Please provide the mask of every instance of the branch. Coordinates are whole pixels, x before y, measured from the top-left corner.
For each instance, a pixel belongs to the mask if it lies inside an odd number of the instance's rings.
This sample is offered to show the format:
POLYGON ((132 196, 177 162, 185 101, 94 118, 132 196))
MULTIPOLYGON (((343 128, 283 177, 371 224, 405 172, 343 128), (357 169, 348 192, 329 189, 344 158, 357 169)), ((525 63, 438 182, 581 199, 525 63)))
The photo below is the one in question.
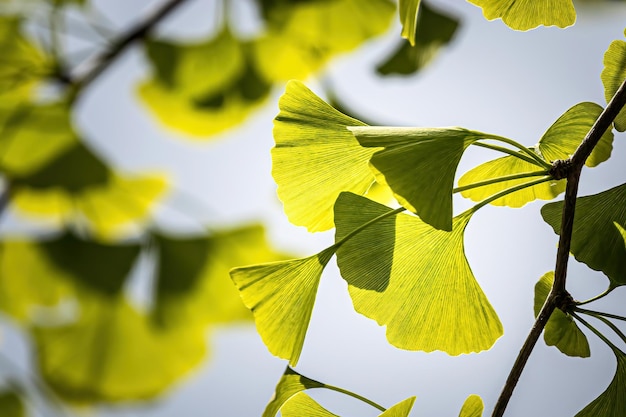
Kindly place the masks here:
POLYGON ((154 27, 158 23, 173 12, 177 7, 183 4, 186 0, 167 0, 153 9, 148 11, 144 17, 133 27, 120 37, 112 42, 110 48, 102 52, 91 57, 79 65, 75 70, 70 79, 74 86, 75 96, 86 86, 92 82, 97 78, 114 62, 117 57, 136 41, 144 38, 154 27))
POLYGON ((626 80, 624 80, 620 87, 587 134, 572 156, 566 162, 568 166, 567 185, 565 193, 559 242, 556 260, 554 284, 516 359, 493 411, 492 417, 501 417, 504 413, 511 396, 534 347, 548 320, 555 308, 560 307, 570 298, 565 287, 573 227, 578 186, 583 165, 603 135, 611 125, 626 103, 626 80))

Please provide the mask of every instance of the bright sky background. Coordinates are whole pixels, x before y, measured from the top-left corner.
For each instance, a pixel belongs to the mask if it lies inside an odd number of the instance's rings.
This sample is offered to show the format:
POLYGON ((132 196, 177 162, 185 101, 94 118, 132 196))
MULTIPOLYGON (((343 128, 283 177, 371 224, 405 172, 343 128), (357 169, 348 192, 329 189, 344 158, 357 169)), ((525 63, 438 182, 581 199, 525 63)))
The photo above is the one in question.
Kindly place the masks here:
MULTIPOLYGON (((352 55, 338 58, 325 74, 341 94, 342 100, 358 114, 390 125, 459 126, 510 137, 530 147, 566 109, 583 100, 605 104, 600 76, 603 53, 613 39, 621 39, 626 25, 626 3, 577 3, 578 21, 574 27, 564 30, 542 28, 524 33, 511 31, 499 21, 487 22, 478 8, 461 0, 432 0, 430 4, 452 11, 463 20, 453 44, 418 76, 382 78, 375 76, 374 67, 399 40, 399 26, 352 55)), ((472 218, 466 237, 466 253, 476 277, 504 323, 505 334, 489 352, 458 357, 397 350, 386 342, 383 328, 353 311, 346 287, 332 261, 325 272, 298 371, 310 377, 351 390, 388 407, 412 395, 418 396, 412 416, 456 416, 467 395, 475 393, 483 397, 489 414, 532 322, 533 286, 540 276, 554 268, 557 238, 539 216, 540 202, 517 210, 488 207, 472 218)), ((216 226, 262 220, 277 247, 304 255, 314 254, 334 241, 332 233, 312 235, 286 222, 270 172, 271 127, 281 89, 276 90, 273 99, 244 125, 210 141, 196 142, 163 128, 134 95, 136 85, 148 75, 140 48, 131 49, 88 90, 77 115, 78 124, 95 148, 117 167, 132 171, 156 170, 168 172, 179 187, 211 209, 211 213, 174 197, 158 215, 163 224, 191 230, 197 226, 192 217, 216 226)), ((251 325, 219 330, 209 336, 213 354, 209 362, 152 407, 123 408, 101 413, 107 416, 197 416, 246 417, 260 416, 286 364, 270 355, 251 325)), ((605 389, 614 374, 614 360, 608 348, 591 336, 592 359, 570 359, 540 341, 509 405, 507 417, 572 416, 605 389)), ((215 21, 213 0, 195 0, 168 19, 160 33, 188 38, 206 35, 215 21)), ((626 135, 616 135, 613 158, 596 169, 583 171, 581 195, 597 192, 625 182, 626 135)), ((585 299, 602 291, 608 281, 571 261, 569 288, 575 298, 585 299)), ((365 417, 376 416, 378 412, 350 398, 331 393, 315 396, 336 414, 365 417)), ((144 8, 147 1, 96 1, 119 27, 144 8)), ((472 151, 462 161, 459 173, 493 155, 472 151)), ((24 346, 18 335, 11 335, 8 345, 19 362, 26 362, 27 354, 15 350, 24 346)), ((623 302, 604 303, 610 312, 625 314, 623 302)), ((306 84, 319 93, 319 83, 310 79, 306 84)), ((617 290, 610 300, 625 296, 624 291, 617 290)), ((457 201, 457 213, 468 203, 457 201)), ((245 0, 236 1, 245 9, 245 0)))

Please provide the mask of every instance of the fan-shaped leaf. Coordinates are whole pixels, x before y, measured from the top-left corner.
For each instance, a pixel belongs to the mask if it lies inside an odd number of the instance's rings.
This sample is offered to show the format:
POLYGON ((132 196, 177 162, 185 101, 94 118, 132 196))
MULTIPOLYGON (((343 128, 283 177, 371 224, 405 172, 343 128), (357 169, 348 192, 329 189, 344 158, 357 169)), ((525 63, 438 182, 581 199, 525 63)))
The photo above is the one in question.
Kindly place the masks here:
POLYGON ((327 410, 309 396, 303 392, 299 392, 292 397, 284 404, 280 410, 281 413, 281 417, 341 417, 335 414, 334 414, 327 410))
MULTIPOLYGON (((496 314, 475 279, 464 254, 463 232, 472 214, 467 212, 453 219, 453 232, 438 231, 414 216, 402 214, 384 219, 372 224, 339 246, 337 253, 340 272, 347 281, 356 311, 387 326, 387 338, 391 344, 404 349, 430 351, 441 350, 453 355, 489 349, 502 334, 502 326, 496 314)), ((368 221, 391 212, 389 208, 350 193, 341 193, 335 207, 337 230, 336 241, 339 242, 351 232, 368 221)))
POLYGON ((480 396, 473 394, 468 396, 464 403, 458 417, 481 417, 483 413, 484 409, 484 405, 482 400, 480 396))
POLYGON ((276 144, 272 151, 272 174, 278 186, 278 193, 289 219, 293 224, 306 226, 309 231, 323 231, 333 227, 333 205, 340 191, 351 191, 358 194, 364 194, 375 180, 368 166, 368 161, 375 150, 362 148, 346 126, 362 126, 364 124, 339 112, 324 102, 300 82, 292 81, 287 84, 286 90, 279 102, 280 113, 275 117, 273 134, 276 144))
POLYGON ((421 0, 399 0, 399 14, 402 25, 402 37, 406 39, 410 42, 411 46, 415 46, 416 42, 416 36, 418 28, 419 11, 421 0))
POLYGON ((572 0, 549 0, 545 1, 525 0, 469 0, 469 2, 475 4, 483 9, 483 13, 486 19, 490 20, 501 18, 506 25, 513 29, 523 31, 535 28, 541 25, 546 26, 557 26, 562 28, 573 25, 576 19, 576 13, 573 5, 572 0))
MULTIPOLYGON (((571 246, 571 252, 579 262, 583 262, 591 268, 603 272, 609 279, 612 286, 620 286, 626 284, 626 250, 622 236, 614 224, 626 225, 626 183, 595 195, 577 198, 571 246)), ((553 229, 555 233, 560 234, 563 202, 555 202, 542 206, 541 213, 543 218, 553 229)))
POLYGON ((626 398, 624 395, 624 387, 626 383, 626 355, 619 351, 613 350, 617 360, 617 367, 615 375, 613 379, 605 391, 597 398, 574 416, 577 417, 619 416, 623 415, 626 405, 626 398))
POLYGON ((313 380, 302 375, 288 366, 277 385, 272 399, 266 408, 262 416, 263 417, 274 417, 284 404, 291 398, 297 394, 307 389, 316 388, 321 388, 325 386, 323 383, 313 380))
POLYGON ((0 391, 0 414, 4 417, 26 417, 26 408, 23 402, 21 397, 14 391, 4 391, 0 391))
POLYGON ((410 397, 391 407, 381 414, 380 413, 379 417, 408 417, 416 398, 417 397, 410 397))
MULTIPOLYGON (((584 357, 590 357, 590 350, 587 338, 574 321, 573 318, 557 308, 555 309, 545 327, 544 334, 544 340, 548 346, 555 346, 563 353, 569 356, 584 357)), ((554 279, 554 272, 550 271, 542 276, 535 286, 534 307, 535 316, 537 317, 552 287, 554 279)))
MULTIPOLYGON (((622 83, 626 78, 626 41, 622 40, 616 40, 611 43, 604 56, 604 68, 601 74, 601 78, 604 86, 605 97, 608 104, 622 83)), ((614 122, 616 130, 621 132, 626 131, 626 109, 622 108, 614 122)))
POLYGON ((473 142, 484 136, 484 134, 460 128, 414 128, 372 127, 349 127, 362 146, 367 147, 383 147, 384 149, 376 151, 370 161, 377 181, 390 187, 396 198, 403 206, 419 215, 422 220, 438 229, 450 231, 452 227, 452 193, 456 168, 466 148, 473 142))
POLYGON ((258 332, 271 353, 283 359, 288 359, 291 365, 297 364, 303 345, 314 304, 318 285, 324 268, 336 250, 332 246, 316 255, 301 259, 270 263, 240 268, 236 268, 231 271, 231 276, 241 294, 244 304, 253 312, 258 332))

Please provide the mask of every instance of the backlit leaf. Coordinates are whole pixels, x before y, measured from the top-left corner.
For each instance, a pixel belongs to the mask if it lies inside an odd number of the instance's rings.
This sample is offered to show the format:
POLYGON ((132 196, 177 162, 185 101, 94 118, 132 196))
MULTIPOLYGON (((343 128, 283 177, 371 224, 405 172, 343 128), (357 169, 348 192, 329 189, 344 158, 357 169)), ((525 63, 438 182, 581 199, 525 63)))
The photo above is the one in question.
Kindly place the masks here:
POLYGON ((625 246, 626 244, 626 229, 625 229, 620 225, 618 223, 614 222, 615 227, 616 227, 624 240, 625 246))
POLYGON ((417 397, 410 397, 396 404, 388 409, 386 411, 379 415, 379 417, 408 417, 416 398, 417 397))
POLYGON ((452 193, 457 166, 466 148, 474 141, 484 136, 484 134, 460 128, 414 128, 372 127, 349 127, 362 146, 369 148, 385 148, 375 152, 370 161, 377 181, 390 187, 396 199, 405 207, 420 216, 422 220, 438 229, 450 231, 452 227, 452 193))
MULTIPOLYGON (((555 346, 563 353, 569 356, 581 357, 585 358, 590 356, 590 350, 587 338, 574 321, 571 316, 556 308, 549 319, 545 327, 544 334, 544 340, 548 346, 555 346)), ((535 286, 534 307, 535 318, 538 315, 552 287, 554 279, 554 272, 550 271, 542 276, 535 286)))
POLYGON ((420 70, 432 61, 442 47, 451 41, 458 27, 459 23, 458 19, 431 8, 424 2, 418 16, 416 41, 414 45, 403 41, 398 49, 382 64, 378 66, 377 71, 381 74, 385 75, 392 74, 401 74, 406 75, 414 73, 420 70))
POLYGON ((574 417, 621 416, 626 408, 626 396, 624 396, 624 387, 626 383, 626 354, 614 349, 613 351, 617 360, 617 369, 612 381, 604 392, 597 398, 589 404, 574 417))
MULTIPOLYGON (((454 218, 452 232, 437 230, 413 215, 401 214, 381 220, 371 225, 340 245, 337 251, 337 261, 342 275, 349 285, 349 291, 357 312, 376 320, 378 324, 387 326, 387 338, 391 344, 402 349, 430 351, 439 350, 455 355, 489 349, 504 332, 500 321, 475 279, 464 254, 463 233, 472 214, 468 212, 454 218)), ((337 230, 336 238, 337 242, 361 225, 379 216, 389 213, 391 209, 350 193, 341 193, 335 207, 337 230)))
POLYGON ((284 404, 280 410, 281 413, 281 417, 341 417, 335 414, 334 414, 327 410, 309 396, 303 392, 299 392, 292 397, 284 404))
POLYGON ((375 149, 362 148, 346 126, 363 126, 362 122, 342 114, 324 102, 300 82, 292 81, 287 84, 285 92, 279 101, 280 113, 275 117, 273 133, 276 145, 272 150, 272 175, 278 187, 278 195, 284 205, 285 214, 293 224, 304 226, 311 232, 328 230, 333 227, 333 204, 341 191, 351 191, 357 194, 364 194, 374 181, 374 176, 368 166, 368 162, 375 149))
POLYGON ((484 409, 484 405, 482 400, 480 396, 473 394, 468 396, 464 403, 458 417, 481 417, 483 413, 484 409))
POLYGON ((240 293, 244 303, 253 313, 258 332, 271 353, 288 361, 293 366, 297 364, 304 342, 322 272, 335 250, 332 246, 316 255, 306 258, 231 269, 231 276, 240 293))
POLYGON ((276 387, 273 397, 263 413, 262 417, 274 417, 276 414, 287 401, 295 395, 305 390, 313 388, 321 388, 325 386, 323 383, 313 380, 302 375, 288 366, 276 387))
POLYGON ((0 414, 4 417, 26 417, 26 408, 23 402, 21 397, 17 393, 13 391, 4 390, 0 392, 0 414))
MULTIPOLYGON (((611 43, 604 56, 604 69, 602 70, 601 77, 604 86, 605 98, 608 103, 626 78, 626 41, 622 40, 616 40, 611 43)), ((626 130, 626 109, 622 108, 614 122, 616 130, 622 132, 626 130)))
POLYGON ((419 0, 399 0, 399 10, 400 20, 402 24, 402 37, 406 39, 410 42, 411 46, 415 46, 416 42, 418 23, 418 14, 421 1, 419 0))
POLYGON ((483 13, 486 19, 490 20, 501 18, 506 25, 513 29, 523 31, 535 28, 539 26, 557 26, 561 28, 573 25, 576 19, 576 13, 573 5, 572 0, 549 0, 545 1, 527 0, 469 0, 469 2, 475 4, 483 9, 483 13))
MULTIPOLYGON (((578 261, 584 263, 594 270, 602 271, 609 279, 613 287, 626 284, 626 250, 622 236, 614 224, 626 225, 626 183, 595 195, 577 198, 571 246, 570 251, 578 261)), ((543 218, 553 229, 555 233, 560 234, 563 202, 553 202, 542 207, 541 212, 543 218)))

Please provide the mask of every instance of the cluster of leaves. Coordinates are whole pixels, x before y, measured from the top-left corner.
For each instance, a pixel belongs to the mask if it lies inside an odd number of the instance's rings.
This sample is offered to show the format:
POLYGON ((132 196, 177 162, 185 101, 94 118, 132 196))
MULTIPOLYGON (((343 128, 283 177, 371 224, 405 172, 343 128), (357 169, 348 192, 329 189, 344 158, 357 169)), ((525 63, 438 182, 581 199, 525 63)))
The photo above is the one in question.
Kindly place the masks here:
MULTIPOLYGON (((550 126, 535 146, 527 147, 509 138, 462 128, 408 128, 369 126, 336 110, 299 82, 291 80, 279 102, 280 111, 274 122, 273 174, 288 220, 313 232, 335 229, 335 244, 306 258, 236 268, 230 272, 245 304, 253 313, 258 331, 271 353, 296 365, 299 360, 322 272, 334 255, 356 311, 386 327, 387 341, 400 349, 428 351, 440 350, 452 355, 488 350, 503 333, 502 325, 475 278, 465 256, 463 234, 474 213, 488 204, 518 208, 536 199, 551 200, 565 191, 567 173, 562 170, 604 110, 599 104, 584 102, 571 107, 550 126), (506 155, 470 169, 454 184, 457 167, 467 147, 480 146, 506 155), (375 183, 389 189, 395 200, 373 201, 367 194, 375 183), (472 208, 454 216, 453 196, 456 192, 476 203, 472 208)), ((602 321, 626 343, 626 336, 609 320, 626 320, 618 315, 582 309, 581 305, 597 300, 623 284, 626 276, 626 184, 578 200, 571 249, 576 259, 608 276, 611 284, 605 292, 584 303, 569 300, 554 311, 544 331, 545 341, 570 356, 590 356, 587 338, 576 325, 577 320, 608 344, 615 354, 618 364, 615 378, 606 391, 576 416, 618 415, 626 408, 622 393, 626 354, 579 315, 586 314, 602 321)), ((527 29, 540 23, 564 26, 573 23, 573 8, 530 7, 528 2, 478 1, 488 18, 500 17, 513 28, 527 29), (533 16, 518 14, 516 3, 533 16), (533 17, 551 9, 538 20, 533 17)), ((333 415, 300 391, 312 388, 333 388, 299 375, 289 367, 276 388, 275 399, 268 405, 264 416, 283 415, 333 415)), ((602 78, 608 103, 626 78, 626 42, 618 39, 606 50, 602 78)), ((584 164, 592 168, 610 158, 614 133, 608 128, 584 164)), ((400 2, 400 12, 405 24, 403 34, 410 39, 415 35, 414 20, 420 2, 400 2)), ((549 272, 536 284, 535 311, 538 315, 551 289, 554 272, 549 272)), ((559 234, 563 201, 545 205, 541 211, 545 221, 559 234)), ((614 120, 614 129, 624 132, 624 108, 614 120)), ((481 408, 461 415, 482 415, 481 408)), ((408 416, 409 407, 392 415, 408 416)), ((565 7, 572 2, 553 1, 565 7)))

